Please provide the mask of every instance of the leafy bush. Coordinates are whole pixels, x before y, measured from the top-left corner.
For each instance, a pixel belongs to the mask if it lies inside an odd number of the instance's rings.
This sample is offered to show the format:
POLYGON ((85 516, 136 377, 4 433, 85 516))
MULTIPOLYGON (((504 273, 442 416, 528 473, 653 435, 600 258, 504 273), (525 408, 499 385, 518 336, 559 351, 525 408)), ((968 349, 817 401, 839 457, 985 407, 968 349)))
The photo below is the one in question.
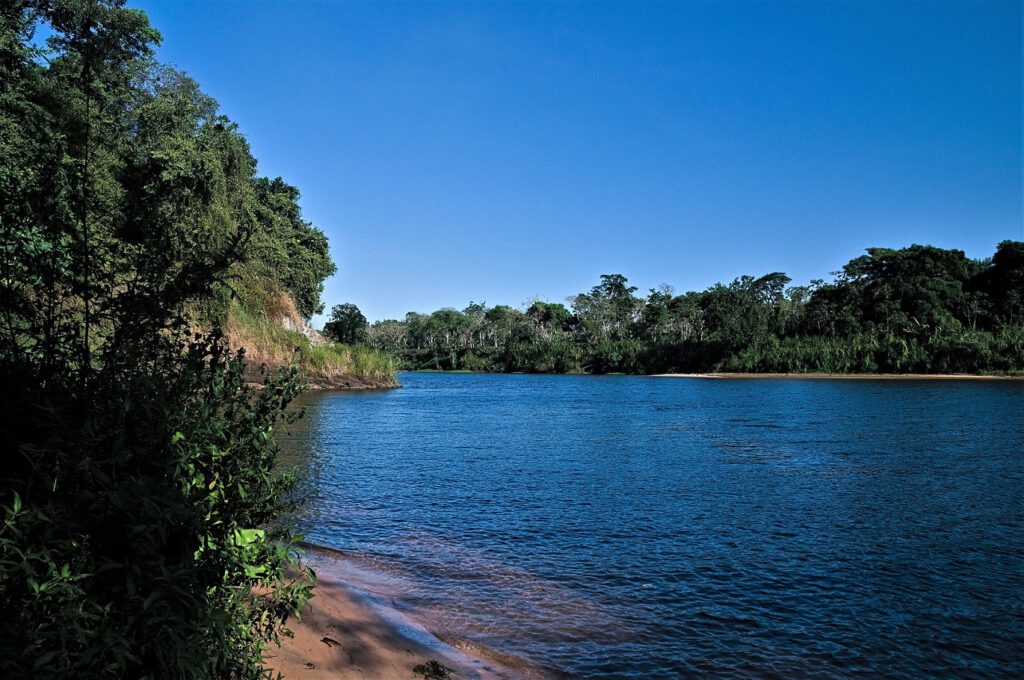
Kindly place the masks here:
POLYGON ((22 0, 0 10, 0 383, 0 447, 8 456, 0 473, 0 603, 0 676, 13 678, 68 677, 264 678, 261 654, 308 595, 311 575, 297 564, 289 515, 296 505, 296 475, 278 464, 275 432, 301 383, 294 369, 266 376, 263 390, 248 386, 244 354, 233 352, 218 331, 196 334, 195 310, 224 313, 229 304, 228 289, 266 230, 253 211, 254 162, 242 137, 190 80, 153 62, 150 47, 159 39, 142 14, 117 0, 22 0), (45 24, 51 31, 46 52, 33 41, 34 31, 45 24))
POLYGON ((2 406, 9 419, 3 438, 20 453, 5 487, 5 521, 0 533, 0 596, 8 606, 0 636, 0 667, 6 677, 39 677, 71 674, 76 677, 259 677, 262 648, 278 636, 281 624, 307 597, 310 583, 294 558, 295 538, 283 519, 294 506, 295 474, 277 468, 274 429, 298 387, 294 372, 268 377, 266 389, 249 388, 243 381, 243 355, 231 354, 219 337, 199 335, 181 346, 168 338, 151 346, 140 362, 103 366, 86 380, 70 369, 47 380, 5 361, 5 378, 19 368, 22 385, 5 396, 2 406))

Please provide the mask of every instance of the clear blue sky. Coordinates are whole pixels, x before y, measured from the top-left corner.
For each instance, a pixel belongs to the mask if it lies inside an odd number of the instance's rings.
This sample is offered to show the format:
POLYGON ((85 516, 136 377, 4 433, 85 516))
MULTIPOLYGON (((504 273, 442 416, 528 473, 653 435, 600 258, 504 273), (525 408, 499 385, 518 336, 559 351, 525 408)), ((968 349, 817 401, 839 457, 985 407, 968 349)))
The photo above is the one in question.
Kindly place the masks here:
POLYGON ((326 283, 326 303, 355 302, 372 321, 476 301, 518 305, 532 297, 558 301, 591 287, 602 273, 623 273, 643 291, 667 282, 684 292, 743 275, 785 271, 798 283, 825 277, 867 247, 928 243, 986 257, 1002 239, 1022 239, 1022 15, 1020 3, 893 2, 601 4, 442 4, 191 2, 132 0, 165 36, 158 56, 193 75, 248 137, 263 174, 282 177, 302 190, 305 216, 327 232, 339 273, 326 283))

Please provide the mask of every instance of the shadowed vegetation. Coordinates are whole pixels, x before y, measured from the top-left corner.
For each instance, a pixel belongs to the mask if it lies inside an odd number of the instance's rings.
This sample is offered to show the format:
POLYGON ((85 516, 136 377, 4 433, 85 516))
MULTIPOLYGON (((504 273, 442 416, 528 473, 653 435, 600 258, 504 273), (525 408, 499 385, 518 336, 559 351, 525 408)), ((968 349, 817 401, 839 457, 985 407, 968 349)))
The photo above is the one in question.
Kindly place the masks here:
POLYGON ((0 385, 0 446, 7 456, 0 477, 0 602, 0 673, 5 677, 266 678, 261 656, 309 594, 310 576, 295 560, 296 539, 288 517, 298 508, 297 472, 280 465, 276 438, 288 404, 306 380, 292 364, 297 359, 322 372, 348 370, 376 378, 389 372, 388 360, 372 351, 332 346, 314 347, 300 329, 274 327, 282 305, 295 321, 319 312, 323 278, 334 272, 323 233, 301 218, 297 190, 278 179, 260 178, 245 138, 188 76, 155 62, 151 51, 160 38, 141 11, 126 9, 120 0, 15 0, 0 7, 0 385), (262 373, 239 346, 274 356, 282 370, 262 373))

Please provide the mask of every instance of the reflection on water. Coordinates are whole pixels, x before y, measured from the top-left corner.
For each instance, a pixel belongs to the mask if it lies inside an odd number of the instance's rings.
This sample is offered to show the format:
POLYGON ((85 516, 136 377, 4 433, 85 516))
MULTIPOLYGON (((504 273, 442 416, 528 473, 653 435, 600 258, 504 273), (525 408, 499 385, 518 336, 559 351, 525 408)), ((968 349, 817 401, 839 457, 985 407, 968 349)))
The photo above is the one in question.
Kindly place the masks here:
POLYGON ((301 398, 308 412, 287 445, 305 453, 315 499, 305 518, 310 541, 346 551, 406 610, 448 639, 463 638, 580 677, 683 675, 796 677, 968 675, 1014 677, 1024 672, 1024 383, 668 380, 653 378, 405 374, 403 389, 380 393, 312 393, 301 398))

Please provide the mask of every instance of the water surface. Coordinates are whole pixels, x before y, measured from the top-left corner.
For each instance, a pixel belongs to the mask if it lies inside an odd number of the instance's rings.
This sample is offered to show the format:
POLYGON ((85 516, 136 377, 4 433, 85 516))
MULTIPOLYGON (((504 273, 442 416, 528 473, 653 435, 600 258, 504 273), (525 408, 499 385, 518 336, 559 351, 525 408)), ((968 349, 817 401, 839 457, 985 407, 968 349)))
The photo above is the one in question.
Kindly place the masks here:
POLYGON ((649 378, 406 373, 400 390, 374 393, 324 392, 303 397, 307 414, 294 442, 309 449, 317 498, 306 515, 310 541, 349 552, 400 607, 448 639, 463 638, 573 677, 1021 677, 1024 669, 1024 382, 690 380, 649 378))

